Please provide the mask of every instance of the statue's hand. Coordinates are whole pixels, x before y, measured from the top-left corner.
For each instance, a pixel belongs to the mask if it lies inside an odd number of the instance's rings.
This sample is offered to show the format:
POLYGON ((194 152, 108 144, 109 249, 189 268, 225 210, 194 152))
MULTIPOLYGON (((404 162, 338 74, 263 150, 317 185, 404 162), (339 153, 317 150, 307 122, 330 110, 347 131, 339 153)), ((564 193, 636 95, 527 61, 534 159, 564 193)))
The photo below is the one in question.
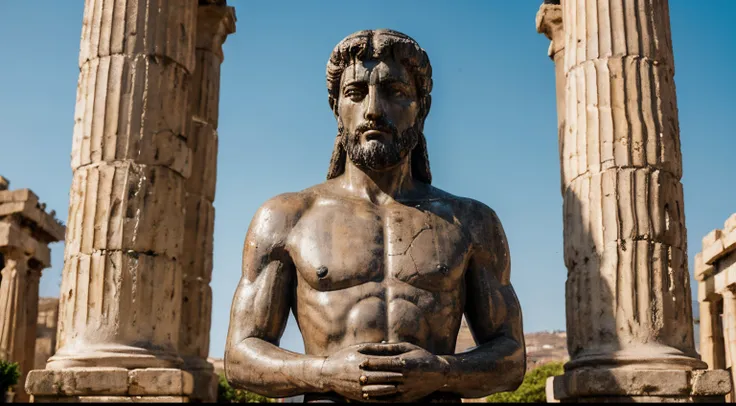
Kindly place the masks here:
POLYGON ((408 343, 398 343, 396 344, 365 344, 361 351, 367 354, 382 355, 367 360, 363 365, 364 371, 389 371, 401 374, 401 382, 397 387, 397 393, 391 396, 376 398, 374 400, 409 401, 418 400, 444 387, 449 366, 446 360, 418 346, 408 343))
POLYGON ((333 391, 349 399, 365 401, 395 398, 398 393, 397 385, 403 381, 403 374, 395 371, 401 367, 401 361, 395 357, 383 355, 386 351, 380 350, 376 353, 371 346, 380 344, 361 344, 348 347, 333 354, 326 358, 321 369, 321 379, 320 386, 327 391, 333 391), (380 366, 368 368, 366 367, 380 364, 380 366))

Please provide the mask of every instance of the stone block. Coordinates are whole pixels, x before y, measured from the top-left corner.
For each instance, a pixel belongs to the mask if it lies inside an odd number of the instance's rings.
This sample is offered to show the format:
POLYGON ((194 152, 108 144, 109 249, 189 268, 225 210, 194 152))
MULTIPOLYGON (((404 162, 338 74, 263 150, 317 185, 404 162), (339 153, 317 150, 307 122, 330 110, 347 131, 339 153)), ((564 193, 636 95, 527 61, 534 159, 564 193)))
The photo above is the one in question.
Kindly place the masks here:
POLYGON ((709 370, 707 371, 701 370, 692 371, 691 383, 693 395, 701 396, 722 395, 731 391, 731 384, 729 371, 723 370, 709 370))
POLYGON ((185 396, 71 396, 67 397, 57 396, 38 396, 34 398, 33 403, 189 403, 189 398, 185 396))
POLYGON ((732 231, 736 230, 736 213, 733 213, 724 223, 724 227, 723 232, 728 233, 732 231))
POLYGON ((572 398, 603 397, 663 397, 668 398, 722 396, 731 391, 731 385, 729 372, 721 370, 699 370, 695 371, 679 370, 637 370, 615 369, 578 369, 554 378, 552 386, 555 400, 563 400, 572 398))
POLYGON ((191 374, 183 370, 162 368, 136 369, 130 370, 122 368, 94 368, 69 368, 61 370, 34 370, 29 373, 25 385, 26 392, 33 395, 37 402, 48 402, 52 401, 69 402, 90 402, 94 399, 111 399, 119 399, 123 401, 141 402, 146 400, 161 401, 162 397, 173 399, 188 399, 188 395, 193 392, 193 379, 191 374))
POLYGON ((713 264, 718 257, 723 253, 724 249, 723 244, 721 239, 722 235, 722 231, 719 229, 715 229, 708 233, 702 240, 702 247, 703 261, 707 264, 713 264))
POLYGON ((188 395, 192 393, 193 387, 193 378, 191 374, 185 371, 175 369, 150 368, 130 371, 129 378, 129 394, 142 396, 159 395, 188 395))
POLYGON ((61 395, 67 396, 96 394, 101 395, 115 395, 126 394, 128 389, 128 370, 121 368, 70 368, 62 370, 34 370, 29 372, 25 385, 26 391, 31 394, 40 396, 61 395))
POLYGON ((38 198, 33 192, 28 189, 20 189, 16 190, 0 190, 0 203, 11 202, 28 202, 34 205, 38 203, 38 198))
POLYGON ((694 265, 695 269, 694 272, 694 278, 699 281, 703 281, 713 275, 716 269, 711 265, 707 264, 703 261, 702 253, 697 253, 694 259, 694 265))

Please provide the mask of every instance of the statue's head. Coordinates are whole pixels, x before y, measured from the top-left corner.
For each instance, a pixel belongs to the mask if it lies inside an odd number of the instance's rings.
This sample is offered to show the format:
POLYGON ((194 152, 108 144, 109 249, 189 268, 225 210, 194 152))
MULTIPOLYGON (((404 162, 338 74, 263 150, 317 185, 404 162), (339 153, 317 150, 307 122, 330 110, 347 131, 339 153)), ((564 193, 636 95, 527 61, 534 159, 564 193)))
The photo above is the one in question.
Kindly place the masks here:
POLYGON ((417 180, 431 184, 431 175, 423 126, 431 105, 432 71, 428 56, 415 40, 404 34, 392 30, 382 29, 359 31, 348 36, 335 47, 327 65, 327 84, 329 95, 329 102, 338 122, 338 132, 327 178, 332 179, 344 173, 347 157, 361 169, 380 171, 394 167, 410 156, 412 176, 417 180))

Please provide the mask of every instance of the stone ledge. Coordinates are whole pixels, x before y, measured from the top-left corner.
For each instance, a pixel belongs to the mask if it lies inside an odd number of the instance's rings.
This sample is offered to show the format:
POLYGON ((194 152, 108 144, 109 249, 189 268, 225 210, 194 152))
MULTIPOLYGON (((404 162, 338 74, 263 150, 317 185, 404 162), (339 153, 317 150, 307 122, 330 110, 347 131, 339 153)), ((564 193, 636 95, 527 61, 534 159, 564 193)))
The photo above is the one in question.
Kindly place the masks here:
POLYGON ((588 397, 629 397, 633 396, 662 397, 718 397, 730 392, 731 388, 730 373, 724 370, 698 370, 692 371, 676 370, 579 369, 554 378, 552 388, 554 399, 559 400, 588 397))
POLYGON ((43 397, 86 397, 120 395, 126 397, 157 396, 189 396, 193 389, 193 379, 190 373, 177 369, 159 368, 137 369, 129 370, 122 368, 69 368, 61 370, 34 370, 29 372, 25 385, 26 392, 39 399, 43 397))
POLYGON ((71 396, 67 397, 61 396, 33 396, 33 403, 188 403, 189 399, 185 396, 71 396))
POLYGON ((722 257, 736 250, 736 212, 725 221, 723 229, 715 229, 708 233, 702 240, 702 254, 703 262, 708 265, 712 265, 722 257))

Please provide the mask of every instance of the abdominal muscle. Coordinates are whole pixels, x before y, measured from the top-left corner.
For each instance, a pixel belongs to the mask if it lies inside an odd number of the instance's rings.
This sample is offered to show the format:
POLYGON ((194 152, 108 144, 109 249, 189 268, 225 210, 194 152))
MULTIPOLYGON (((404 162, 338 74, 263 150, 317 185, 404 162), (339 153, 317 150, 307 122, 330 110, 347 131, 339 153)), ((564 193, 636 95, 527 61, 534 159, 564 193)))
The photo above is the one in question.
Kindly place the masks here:
MULTIPOLYGON (((432 331, 431 316, 432 309, 423 309, 408 299, 411 295, 401 294, 407 290, 405 286, 393 289, 384 282, 369 282, 354 287, 333 291, 317 291, 305 284, 299 284, 297 290, 297 303, 295 314, 304 340, 305 352, 310 355, 327 356, 346 347, 363 343, 400 342, 412 343, 435 353, 452 353, 454 349, 455 339, 447 340, 448 335, 456 337, 461 315, 449 315, 435 328, 442 331, 432 331), (440 340, 433 339, 433 335, 440 336, 440 340)), ((401 282, 395 284, 407 285, 401 282)))

